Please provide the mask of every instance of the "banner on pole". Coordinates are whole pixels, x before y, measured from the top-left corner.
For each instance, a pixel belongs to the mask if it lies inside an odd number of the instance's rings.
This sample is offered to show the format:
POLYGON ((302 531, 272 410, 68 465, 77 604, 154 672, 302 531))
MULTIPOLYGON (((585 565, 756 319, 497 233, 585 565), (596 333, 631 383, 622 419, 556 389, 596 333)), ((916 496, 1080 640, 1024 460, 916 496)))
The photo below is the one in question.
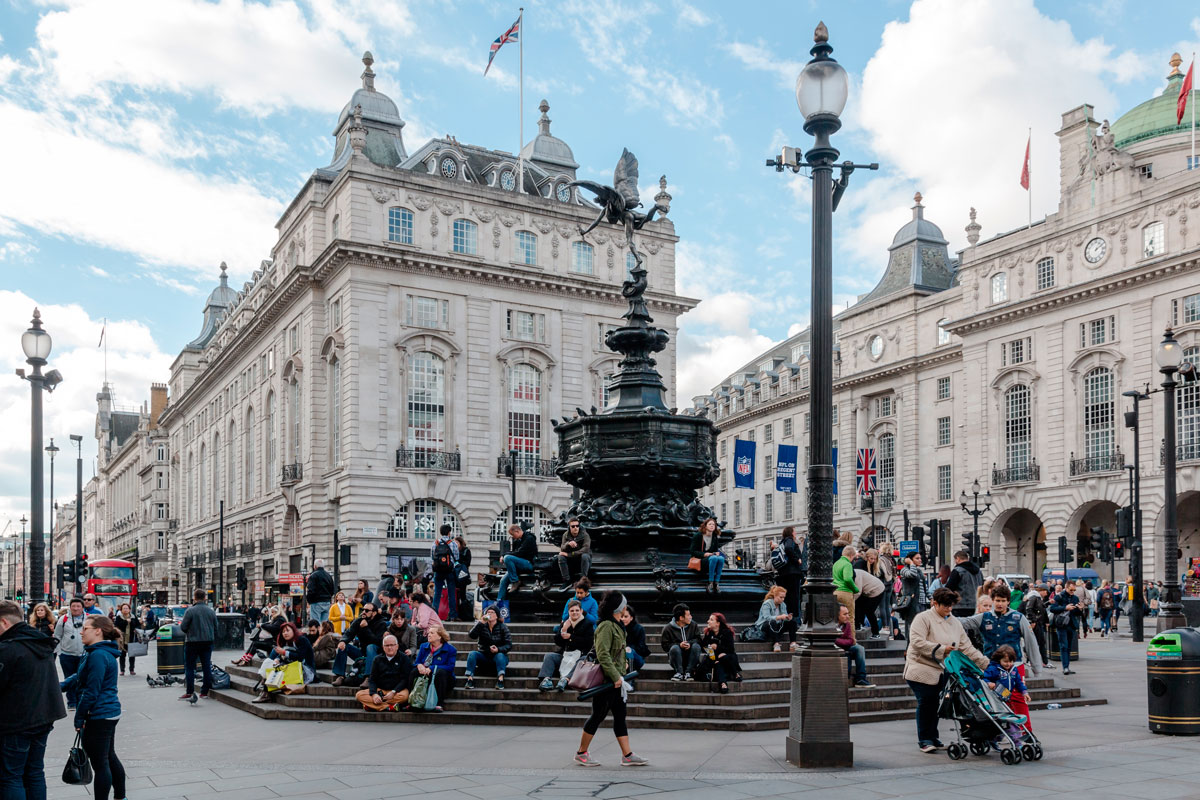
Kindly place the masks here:
POLYGON ((776 467, 776 491, 793 493, 797 491, 797 460, 798 446, 781 444, 778 447, 776 467))
POLYGON ((734 488, 746 488, 753 489, 755 485, 755 453, 756 443, 752 441, 746 441, 735 438, 734 457, 734 488))
POLYGON ((864 496, 868 494, 876 488, 876 481, 877 471, 875 450, 871 448, 859 448, 857 452, 857 464, 856 471, 857 491, 859 495, 864 496))

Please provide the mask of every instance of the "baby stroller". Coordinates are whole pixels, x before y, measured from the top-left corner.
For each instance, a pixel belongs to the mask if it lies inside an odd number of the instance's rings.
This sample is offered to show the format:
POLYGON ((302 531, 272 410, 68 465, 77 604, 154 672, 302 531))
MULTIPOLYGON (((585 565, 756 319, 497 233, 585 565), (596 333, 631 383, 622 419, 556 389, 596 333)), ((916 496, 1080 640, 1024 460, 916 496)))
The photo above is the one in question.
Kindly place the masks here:
POLYGON ((1044 754, 1040 742, 1034 734, 1022 727, 1027 721, 1025 716, 1013 712, 983 680, 983 673, 973 662, 958 651, 952 651, 945 659, 944 668, 947 678, 939 706, 939 717, 954 721, 958 741, 951 743, 946 750, 951 760, 960 760, 966 757, 968 750, 975 755, 985 755, 992 748, 999 750, 1002 762, 1007 765, 1040 760, 1044 754))

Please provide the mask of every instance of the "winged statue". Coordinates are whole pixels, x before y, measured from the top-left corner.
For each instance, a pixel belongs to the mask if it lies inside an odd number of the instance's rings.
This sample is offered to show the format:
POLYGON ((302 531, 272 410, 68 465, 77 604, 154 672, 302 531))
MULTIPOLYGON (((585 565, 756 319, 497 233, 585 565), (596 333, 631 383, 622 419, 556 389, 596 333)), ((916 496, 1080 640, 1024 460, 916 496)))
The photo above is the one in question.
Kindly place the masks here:
POLYGON ((637 266, 631 272, 643 272, 640 280, 644 285, 645 273, 641 270, 642 258, 634 247, 633 232, 639 230, 659 213, 666 213, 667 208, 657 203, 645 214, 635 211, 642 206, 638 189, 638 160, 626 147, 614 170, 613 186, 607 186, 591 181, 576 181, 571 184, 591 191, 602 208, 596 219, 585 229, 580 229, 581 236, 585 236, 603 222, 624 226, 629 250, 634 257, 637 266))

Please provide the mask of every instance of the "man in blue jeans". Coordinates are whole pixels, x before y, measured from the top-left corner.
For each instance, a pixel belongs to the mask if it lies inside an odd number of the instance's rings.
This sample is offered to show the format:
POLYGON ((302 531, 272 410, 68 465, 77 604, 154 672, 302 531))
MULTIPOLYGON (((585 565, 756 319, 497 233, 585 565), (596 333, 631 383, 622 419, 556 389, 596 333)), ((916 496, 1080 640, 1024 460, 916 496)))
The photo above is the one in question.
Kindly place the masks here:
POLYGON ((434 585, 432 604, 435 611, 439 610, 443 587, 448 593, 448 609, 447 620, 455 620, 457 606, 456 589, 457 585, 456 568, 459 558, 459 548, 457 542, 451 535, 453 530, 449 524, 443 524, 440 528, 438 537, 431 549, 431 555, 434 585))
POLYGON ((342 686, 345 681, 347 659, 365 657, 364 675, 369 674, 375 657, 381 652, 382 639, 386 632, 387 620, 381 615, 373 602, 364 603, 361 615, 350 623, 337 647, 332 670, 335 676, 333 686, 342 686))
POLYGON ((1075 638, 1077 621, 1081 615, 1081 611, 1074 593, 1075 585, 1073 581, 1067 581, 1062 592, 1056 594, 1048 607, 1056 633, 1063 671, 1063 675, 1074 674, 1070 667, 1070 650, 1075 638), (1061 619, 1063 614, 1070 624, 1065 626, 1057 624, 1061 619))
POLYGON ((42 799, 46 797, 44 758, 47 739, 55 721, 66 716, 55 665, 53 639, 24 622, 20 607, 9 601, 0 601, 0 662, 4 667, 0 672, 0 708, 5 710, 0 716, 0 797, 42 799))
POLYGON ((504 557, 503 561, 506 571, 501 580, 497 597, 498 601, 504 601, 511 584, 519 584, 519 577, 522 573, 532 575, 534 570, 533 560, 537 557, 538 547, 536 536, 531 532, 525 532, 521 525, 513 524, 508 527, 508 533, 513 541, 510 553, 504 557))
POLYGON ((211 656, 216 633, 217 620, 215 612, 207 603, 207 592, 199 587, 193 594, 194 603, 186 611, 180 625, 186 637, 185 644, 185 693, 179 697, 180 701, 192 699, 195 686, 195 664, 198 659, 201 663, 202 673, 201 699, 207 699, 212 688, 211 656))

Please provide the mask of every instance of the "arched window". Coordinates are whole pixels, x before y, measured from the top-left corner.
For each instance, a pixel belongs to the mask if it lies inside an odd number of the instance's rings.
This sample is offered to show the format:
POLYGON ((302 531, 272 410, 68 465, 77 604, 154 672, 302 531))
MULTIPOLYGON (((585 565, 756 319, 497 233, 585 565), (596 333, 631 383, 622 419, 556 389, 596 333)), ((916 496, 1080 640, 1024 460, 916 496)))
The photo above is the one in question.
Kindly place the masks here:
POLYGON ((396 539, 410 539, 434 540, 441 525, 450 525, 452 536, 463 534, 463 529, 455 511, 448 503, 431 498, 422 498, 400 506, 389 521, 386 534, 387 538, 396 539))
POLYGON ((474 222, 464 219, 456 219, 453 223, 453 239, 452 244, 453 252, 458 253, 474 255, 478 254, 478 227, 474 222))
POLYGON ((590 275, 594 275, 594 251, 593 247, 585 242, 572 242, 572 257, 571 270, 577 273, 590 275))
POLYGON ((244 469, 244 497, 247 501, 256 496, 255 477, 255 450, 254 427, 254 416, 253 407, 247 410, 243 434, 244 438, 243 445, 244 469))
POLYGON ((522 230, 516 232, 515 236, 516 246, 516 256, 515 260, 526 265, 537 265, 537 236, 529 231, 522 230))
POLYGON ((948 318, 943 318, 937 321, 937 346, 946 345, 950 343, 951 339, 951 333, 943 326, 949 322, 948 318))
POLYGON ((1029 465, 1031 453, 1030 391, 1028 385, 1018 384, 1009 388, 1004 395, 1005 433, 1005 462, 1008 469, 1022 469, 1029 465))
POLYGON ((879 458, 878 462, 879 470, 879 494, 883 496, 876 505, 881 508, 890 507, 892 499, 895 495, 895 438, 893 433, 884 433, 878 439, 879 458))
POLYGON ((525 458, 535 460, 540 459, 541 431, 541 393, 542 374, 537 368, 529 364, 516 364, 509 369, 508 382, 509 389, 508 428, 508 450, 515 450, 525 458))
POLYGON ((198 492, 199 498, 198 505, 199 509, 198 514, 198 518, 204 518, 208 515, 207 500, 207 449, 205 444, 201 444, 200 451, 200 465, 198 479, 198 492))
MULTIPOLYGON (((637 260, 633 253, 626 252, 625 263, 627 273, 631 273, 636 268, 637 260)), ((645 255, 643 252, 642 256, 645 260, 645 255)))
POLYGON ((1085 457, 1090 459, 1106 457, 1112 454, 1115 444, 1114 417, 1114 390, 1112 373, 1107 367, 1097 367, 1084 375, 1084 400, 1083 409, 1085 457))
POLYGON ((610 391, 610 383, 613 378, 614 373, 610 371, 601 375, 599 381, 599 404, 600 408, 605 408, 609 405, 610 398, 615 397, 610 391))
POLYGON ((392 242, 411 245, 413 241, 413 212, 405 208, 399 207, 390 207, 388 215, 388 239, 392 242))
POLYGON ((278 446, 278 423, 277 402, 275 394, 271 392, 268 396, 267 403, 266 436, 266 466, 267 470, 265 478, 267 489, 278 484, 281 477, 278 458, 279 453, 278 446))
POLYGON ((294 376, 289 384, 288 409, 288 454, 290 464, 301 464, 301 396, 299 378, 294 376))
MULTIPOLYGON (((1177 414, 1177 439, 1179 460, 1190 460, 1200 458, 1200 385, 1194 382, 1183 382, 1176 388, 1177 414)), ((1185 349, 1183 353, 1183 360, 1200 368, 1200 347, 1193 346, 1185 349)))
POLYGON ((237 449, 236 424, 231 421, 229 425, 227 440, 226 465, 226 497, 227 505, 231 506, 236 504, 238 499, 236 470, 237 462, 237 449))
POLYGON ((329 435, 330 439, 329 448, 329 462, 332 467, 341 463, 342 457, 342 376, 340 359, 335 357, 329 362, 329 435))
POLYGON ((414 464, 418 467, 424 467, 426 458, 422 453, 443 451, 445 447, 445 364, 442 358, 430 352, 416 352, 409 360, 407 383, 407 447, 415 451, 414 464))
MULTIPOLYGON (((550 525, 553 521, 553 515, 545 509, 533 504, 517 504, 515 508, 515 524, 528 524, 539 542, 548 530, 550 525)), ((507 537, 507 530, 510 523, 510 510, 506 509, 494 522, 488 539, 492 542, 503 542, 507 537)))
POLYGON ((991 304, 1006 302, 1008 298, 1007 285, 1007 277, 1006 273, 1001 272, 992 276, 991 281, 991 304))

